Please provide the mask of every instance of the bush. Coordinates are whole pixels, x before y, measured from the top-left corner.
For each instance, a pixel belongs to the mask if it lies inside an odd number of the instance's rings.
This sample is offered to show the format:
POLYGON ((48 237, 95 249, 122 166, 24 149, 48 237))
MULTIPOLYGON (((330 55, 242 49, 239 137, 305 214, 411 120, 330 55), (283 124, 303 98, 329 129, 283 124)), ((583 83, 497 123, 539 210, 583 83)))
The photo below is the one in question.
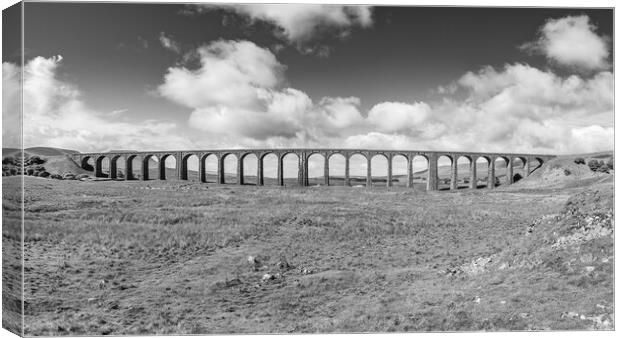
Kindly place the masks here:
POLYGON ((612 157, 606 162, 608 163, 606 163, 609 169, 613 170, 614 168, 614 158, 612 157))
POLYGON ((585 159, 581 157, 578 157, 574 159, 574 163, 579 164, 585 164, 585 159))
POLYGON ((4 165, 15 165, 16 161, 14 157, 10 156, 6 156, 8 157, 3 158, 2 163, 4 165))
POLYGON ((598 161, 594 159, 588 161, 587 166, 593 171, 598 171, 598 170, 601 165, 602 164, 598 161))
POLYGON ((46 161, 38 156, 33 156, 28 159, 28 161, 32 164, 39 165, 45 163, 46 161))
POLYGON ((567 169, 564 169, 564 174, 565 176, 569 176, 571 173, 571 171, 567 169))
POLYGON ((58 174, 52 174, 49 176, 53 179, 62 179, 62 176, 58 174))
POLYGON ((43 177, 46 178, 50 176, 50 173, 46 171, 41 172, 39 173, 39 177, 43 177))
POLYGON ((38 177, 40 173, 39 171, 34 171, 32 174, 32 176, 38 177))
POLYGON ((26 168, 26 173, 27 175, 32 176, 34 174, 35 170, 32 168, 28 168, 27 170, 26 168))
POLYGON ((17 168, 10 168, 9 171, 11 176, 17 175, 17 168))
POLYGON ((33 167, 34 170, 38 172, 40 172, 45 171, 45 167, 38 165, 37 165, 33 167))
POLYGON ((608 165, 603 163, 598 169, 599 172, 608 173, 609 173, 609 169, 610 170, 608 166, 606 166, 608 165))

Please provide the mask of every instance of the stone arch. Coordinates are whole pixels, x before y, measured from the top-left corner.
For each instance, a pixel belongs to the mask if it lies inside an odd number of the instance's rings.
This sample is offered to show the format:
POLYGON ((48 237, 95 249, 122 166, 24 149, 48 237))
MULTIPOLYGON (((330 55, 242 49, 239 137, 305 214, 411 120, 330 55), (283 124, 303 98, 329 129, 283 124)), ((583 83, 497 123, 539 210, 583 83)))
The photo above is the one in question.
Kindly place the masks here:
POLYGON ((328 176, 330 185, 349 185, 348 178, 346 173, 347 167, 347 162, 345 154, 338 152, 334 152, 327 155, 327 160, 329 168, 328 176))
POLYGON ((329 183, 328 176, 329 178, 329 163, 327 160, 327 155, 319 151, 314 151, 307 154, 306 163, 307 181, 308 185, 322 185, 320 184, 328 185, 329 183))
POLYGON ((527 158, 523 156, 516 156, 511 159, 513 168, 512 167, 513 172, 512 183, 516 182, 527 176, 526 172, 527 170, 527 158))
POLYGON ((530 174, 538 169, 542 167, 545 162, 545 161, 543 158, 539 157, 534 157, 532 162, 531 160, 530 163, 530 174), (539 163, 536 163, 537 162, 539 163))
POLYGON ((138 158, 138 154, 130 154, 125 156, 125 179, 128 180, 135 180, 136 176, 135 171, 136 167, 134 164, 135 159, 138 158))
POLYGON ((142 180, 149 180, 151 175, 150 174, 150 165, 151 161, 158 162, 159 162, 159 158, 155 155, 151 154, 148 154, 143 156, 142 161, 142 180))
POLYGON ((238 167, 240 164, 240 168, 241 174, 238 173, 238 181, 240 178, 240 184, 248 184, 259 185, 258 179, 259 173, 258 174, 259 160, 259 154, 252 152, 241 153, 239 157, 238 167), (255 175, 250 174, 248 175, 245 173, 255 173, 255 175))
POLYGON ((475 180, 473 173, 475 169, 475 162, 472 161, 472 157, 464 154, 455 155, 456 160, 457 174, 457 189, 465 188, 467 187, 471 188, 473 187, 470 183, 475 180))
POLYGON ((230 152, 224 153, 219 157, 218 166, 219 164, 218 171, 218 183, 221 184, 232 183, 234 182, 227 182, 226 175, 227 173, 232 175, 235 179, 235 183, 237 183, 237 168, 239 159, 237 154, 230 152), (228 163, 226 163, 227 161, 228 158, 228 163))
POLYGON ((512 163, 509 157, 503 155, 499 155, 494 158, 495 170, 495 185, 507 185, 512 183, 512 163))
POLYGON ((352 186, 359 186, 363 183, 367 186, 372 183, 368 180, 369 164, 369 157, 365 154, 361 152, 352 152, 347 154, 347 159, 349 163, 348 170, 349 184, 352 186))
POLYGON ((489 173, 492 167, 491 163, 492 163, 491 157, 484 155, 477 155, 473 157, 476 164, 476 174, 477 178, 476 183, 476 188, 489 187, 489 173))
POLYGON ((369 155, 370 159, 370 170, 369 172, 370 186, 390 186, 391 174, 391 168, 390 157, 383 153, 372 153, 369 155))
POLYGON ((183 155, 182 154, 181 168, 180 166, 181 174, 181 180, 187 180, 194 179, 195 175, 190 175, 190 169, 194 169, 191 171, 195 172, 199 171, 199 165, 200 159, 197 153, 188 153, 183 155))
POLYGON ((109 173, 110 159, 105 155, 101 155, 96 158, 95 163, 95 176, 98 177, 105 177, 109 176, 104 173, 104 167, 109 170, 108 171, 108 175, 109 173))
POLYGON ((281 162, 279 156, 276 152, 267 152, 259 154, 258 168, 259 174, 258 180, 260 185, 270 184, 271 185, 275 184, 277 185, 281 185, 280 179, 281 173, 281 162))
POLYGON ((451 174, 455 166, 455 162, 453 156, 450 154, 438 154, 436 160, 437 176, 437 180, 438 190, 454 189, 453 187, 456 183, 455 178, 451 174))
POLYGON ((110 164, 108 176, 111 179, 125 178, 124 172, 120 169, 118 165, 118 160, 123 156, 118 154, 116 155, 112 155, 110 158, 110 164))
POLYGON ((302 185, 301 178, 301 169, 300 167, 301 155, 293 151, 288 151, 280 154, 279 161, 281 168, 281 175, 282 185, 302 185), (294 155, 295 159, 292 159, 294 155))
POLYGON ((94 171, 95 169, 95 159, 91 156, 85 156, 81 158, 80 163, 80 167, 85 170, 90 171, 94 171))
POLYGON ((399 186, 405 184, 409 187, 412 185, 409 182, 410 177, 408 173, 409 167, 409 158, 407 154, 401 153, 395 153, 391 155, 391 167, 392 171, 391 180, 391 185, 397 185, 399 186))
POLYGON ((424 186, 424 189, 428 189, 431 183, 429 179, 430 177, 430 169, 429 171, 430 161, 428 155, 424 154, 413 154, 410 160, 412 168, 412 188, 415 188, 415 185, 424 186))
POLYGON ((174 165, 175 165, 174 169, 178 169, 177 166, 178 166, 178 162, 175 155, 171 153, 168 153, 161 155, 159 163, 159 179, 162 180, 166 180, 167 175, 166 170, 168 167, 166 166, 166 162, 170 157, 174 161, 174 165))
POLYGON ((207 183, 211 182, 215 183, 217 182, 218 160, 218 155, 212 152, 202 153, 199 160, 199 178, 200 182, 207 183))

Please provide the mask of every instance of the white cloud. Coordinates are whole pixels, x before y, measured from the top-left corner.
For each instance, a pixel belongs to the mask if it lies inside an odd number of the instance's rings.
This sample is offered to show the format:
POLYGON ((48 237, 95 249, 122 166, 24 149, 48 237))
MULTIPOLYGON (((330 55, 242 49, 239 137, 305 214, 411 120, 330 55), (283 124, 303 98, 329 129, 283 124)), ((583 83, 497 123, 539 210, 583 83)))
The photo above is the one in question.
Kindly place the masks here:
POLYGON ((329 51, 324 48, 315 46, 307 46, 308 42, 322 36, 334 36, 347 37, 355 27, 367 28, 373 25, 372 12, 372 6, 353 6, 306 4, 242 4, 240 5, 200 5, 193 8, 199 12, 216 8, 221 8, 249 18, 253 21, 263 21, 273 24, 276 28, 274 32, 278 36, 292 44, 297 45, 301 52, 317 52, 325 56, 329 51))
POLYGON ((174 39, 170 36, 166 36, 164 32, 160 32, 159 40, 161 44, 164 48, 172 51, 178 54, 181 52, 180 48, 177 42, 173 40, 174 39))
POLYGON ((316 103, 303 91, 285 86, 284 67, 272 52, 247 41, 218 41, 199 48, 200 65, 196 70, 178 66, 169 69, 159 90, 162 95, 193 110, 189 120, 191 127, 217 135, 234 139, 240 144, 253 146, 335 146, 383 148, 468 150, 472 151, 573 152, 610 149, 613 136, 613 73, 602 71, 587 78, 579 75, 560 76, 549 70, 541 70, 525 64, 507 64, 501 70, 486 66, 475 72, 468 72, 448 86, 443 100, 435 103, 419 102, 380 102, 370 109, 366 119, 360 111, 360 98, 324 97, 316 103))
POLYGON ((562 65, 587 70, 597 70, 609 68, 608 56, 609 58, 608 37, 596 35, 596 27, 590 23, 589 17, 585 15, 580 16, 569 16, 558 19, 549 19, 540 29, 540 37, 536 41, 528 43, 522 46, 524 49, 544 54, 547 58, 562 65))
POLYGON ((217 41, 198 49, 197 54, 200 59, 199 69, 189 69, 184 66, 170 67, 159 89, 161 95, 180 104, 193 109, 189 121, 191 127, 208 132, 239 137, 251 144, 255 141, 270 142, 284 139, 311 140, 337 129, 347 127, 363 119, 358 110, 359 98, 323 98, 318 105, 314 104, 307 94, 297 89, 285 87, 284 66, 278 62, 272 52, 247 41, 217 41))
POLYGON ((368 115, 368 121, 378 127, 379 131, 386 132, 394 132, 405 131, 420 128, 430 115, 431 109, 429 105, 423 102, 418 102, 411 104, 396 102, 383 102, 372 107, 368 115))
MULTIPOLYGON (((118 121, 117 117, 90 109, 80 98, 81 94, 77 87, 67 82, 58 79, 57 72, 63 57, 44 58, 39 56, 27 62, 24 68, 23 94, 24 98, 23 113, 24 147, 41 146, 48 146, 74 149, 82 151, 98 151, 121 148, 130 149, 150 149, 157 148, 166 149, 191 147, 191 143, 184 138, 175 135, 179 134, 174 123, 162 121, 148 120, 137 123, 118 121)), ((3 65, 3 88, 18 88, 20 77, 19 67, 6 61, 3 65)), ((9 95, 3 98, 3 119, 6 115, 4 108, 19 106, 19 96, 9 95)))
POLYGON ((368 121, 376 128, 364 134, 353 135, 346 139, 348 145, 379 145, 392 148, 407 146, 411 149, 434 149, 558 153, 573 153, 610 150, 613 146, 613 73, 600 72, 589 78, 572 75, 564 77, 523 64, 511 64, 498 71, 491 67, 484 67, 477 72, 469 72, 453 83, 466 94, 465 98, 447 97, 442 101, 432 105, 425 105, 420 114, 415 114, 415 105, 403 104, 394 105, 378 104, 369 113, 368 121))
POLYGON ((159 92, 164 96, 180 104, 194 108, 201 108, 216 105, 238 106, 246 108, 254 107, 260 103, 259 93, 261 88, 271 89, 281 83, 284 66, 280 64, 269 50, 261 48, 248 41, 217 41, 205 46, 198 48, 197 53, 200 63, 200 68, 196 70, 190 70, 182 66, 178 66, 169 68, 164 78, 164 82, 159 88, 159 92))
POLYGON ((327 125, 324 127, 340 129, 350 127, 362 123, 363 119, 359 110, 360 103, 360 99, 356 97, 340 98, 324 97, 319 103, 319 109, 321 112, 322 116, 327 125))

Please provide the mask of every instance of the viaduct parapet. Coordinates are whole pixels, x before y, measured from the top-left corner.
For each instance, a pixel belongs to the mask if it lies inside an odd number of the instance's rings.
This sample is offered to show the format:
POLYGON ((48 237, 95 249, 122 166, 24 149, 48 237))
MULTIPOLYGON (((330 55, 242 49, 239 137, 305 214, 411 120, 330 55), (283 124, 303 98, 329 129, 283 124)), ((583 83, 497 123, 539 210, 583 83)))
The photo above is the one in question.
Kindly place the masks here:
POLYGON ((518 159, 526 177, 545 162, 555 157, 551 155, 516 153, 487 153, 465 152, 393 150, 340 149, 243 149, 176 151, 151 151, 135 152, 129 151, 94 153, 77 153, 71 155, 72 159, 84 169, 93 170, 96 177, 107 177, 118 180, 118 160, 123 161, 125 165, 124 180, 135 180, 134 161, 138 160, 142 180, 156 179, 167 180, 165 163, 167 158, 173 157, 177 163, 174 176, 180 180, 188 180, 188 159, 195 155, 199 162, 198 172, 200 182, 207 182, 206 167, 206 160, 212 156, 217 160, 217 183, 225 184, 225 160, 229 155, 237 158, 236 176, 238 185, 244 185, 244 158, 249 155, 256 155, 257 162, 256 185, 260 186, 264 185, 264 168, 263 161, 266 155, 274 154, 277 158, 277 185, 284 185, 283 168, 283 158, 289 154, 296 154, 298 159, 298 185, 309 186, 308 167, 308 159, 315 154, 324 158, 324 185, 330 185, 329 160, 333 155, 342 155, 345 161, 344 185, 350 185, 350 157, 359 154, 367 160, 366 187, 372 187, 371 159, 376 156, 384 156, 387 160, 387 186, 392 186, 392 162, 395 157, 402 156, 407 160, 407 187, 413 187, 413 159, 419 156, 427 160, 426 190, 437 190, 439 185, 438 170, 438 159, 443 156, 451 161, 450 182, 450 190, 458 189, 458 160, 463 157, 469 161, 469 173, 468 186, 473 189, 477 189, 477 161, 482 157, 487 163, 487 182, 486 187, 491 189, 495 187, 495 161, 500 158, 506 162, 506 184, 513 183, 514 164, 518 159), (106 157, 109 161, 109 173, 104 173, 102 164, 106 157), (150 166, 157 167, 158 177, 150 177, 150 166), (94 166, 87 163, 92 159, 94 166))

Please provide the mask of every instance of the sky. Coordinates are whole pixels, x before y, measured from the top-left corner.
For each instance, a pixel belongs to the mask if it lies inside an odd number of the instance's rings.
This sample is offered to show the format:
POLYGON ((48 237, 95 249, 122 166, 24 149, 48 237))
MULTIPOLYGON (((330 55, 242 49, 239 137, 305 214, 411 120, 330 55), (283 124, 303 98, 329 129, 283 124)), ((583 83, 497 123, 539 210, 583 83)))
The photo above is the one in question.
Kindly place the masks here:
MULTIPOLYGON (((380 6, 227 4, 203 5, 128 3, 24 3, 24 146, 51 146, 87 152, 123 149, 142 150, 284 147, 315 147, 571 154, 613 149, 613 13, 611 9, 553 8, 384 7, 380 6)), ((19 130, 8 124, 19 110, 20 66, 19 34, 10 34, 10 12, 5 9, 3 35, 3 147, 19 146, 19 130)))

